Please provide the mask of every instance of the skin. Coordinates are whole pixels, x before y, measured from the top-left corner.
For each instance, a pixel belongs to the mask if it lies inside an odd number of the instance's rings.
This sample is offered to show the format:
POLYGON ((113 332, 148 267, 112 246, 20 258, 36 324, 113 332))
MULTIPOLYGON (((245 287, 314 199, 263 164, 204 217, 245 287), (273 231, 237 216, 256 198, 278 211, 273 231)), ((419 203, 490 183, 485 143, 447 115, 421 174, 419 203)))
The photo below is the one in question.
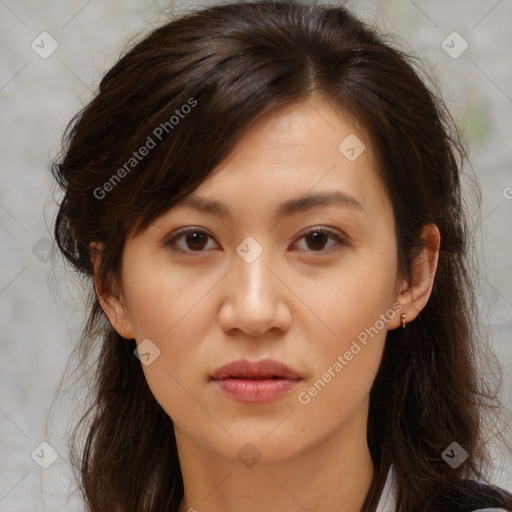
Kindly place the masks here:
POLYGON ((400 313, 406 313, 406 322, 413 321, 430 297, 438 257, 439 231, 435 225, 426 226, 422 234, 428 245, 415 262, 411 282, 405 282, 398 274, 392 205, 376 173, 370 140, 351 116, 321 96, 313 95, 308 100, 272 111, 251 127, 232 151, 193 194, 224 202, 232 215, 231 219, 179 205, 168 211, 139 236, 127 238, 123 254, 121 281, 113 294, 100 293, 100 302, 113 327, 124 337, 140 343, 147 338, 159 348, 160 356, 142 370, 156 399, 173 420, 185 490, 180 512, 196 509, 201 512, 318 511, 330 510, 359 511, 370 485, 374 469, 366 440, 369 394, 382 356, 387 330, 400 328, 400 313), (298 372, 303 379, 289 394, 266 404, 242 404, 223 396, 209 379, 212 372, 228 362, 244 358, 254 361, 271 357, 298 372), (298 394, 308 390, 349 347, 361 332, 373 325, 388 310, 396 313, 318 394, 306 404, 299 403, 298 394), (318 206, 283 217, 274 215, 277 206, 286 200, 329 189, 342 191, 360 201, 364 210, 337 204, 318 206), (349 134, 355 134, 367 148, 354 162, 350 161, 337 148, 349 134), (179 229, 191 225, 210 236, 196 241, 181 237, 174 244, 182 252, 174 252, 163 244, 179 229), (247 263, 235 250, 248 235, 254 238, 264 251, 253 263, 247 263), (249 442, 256 446, 262 458, 250 468, 241 462, 236 453, 249 442), (310 227, 322 227, 344 238, 344 243, 325 237, 316 242, 303 233, 310 227))

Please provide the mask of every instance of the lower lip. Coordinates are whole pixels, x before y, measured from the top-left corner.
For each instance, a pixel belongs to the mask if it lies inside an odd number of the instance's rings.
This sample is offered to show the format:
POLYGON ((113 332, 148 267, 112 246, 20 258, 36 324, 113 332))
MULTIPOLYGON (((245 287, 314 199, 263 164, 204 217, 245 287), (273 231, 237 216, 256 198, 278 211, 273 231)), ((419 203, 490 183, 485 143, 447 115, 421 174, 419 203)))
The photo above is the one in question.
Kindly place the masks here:
POLYGON ((263 403, 272 401, 281 397, 289 393, 293 387, 297 385, 300 379, 291 379, 282 378, 278 379, 259 379, 255 380, 245 379, 235 379, 213 380, 224 394, 233 400, 244 403, 263 403))

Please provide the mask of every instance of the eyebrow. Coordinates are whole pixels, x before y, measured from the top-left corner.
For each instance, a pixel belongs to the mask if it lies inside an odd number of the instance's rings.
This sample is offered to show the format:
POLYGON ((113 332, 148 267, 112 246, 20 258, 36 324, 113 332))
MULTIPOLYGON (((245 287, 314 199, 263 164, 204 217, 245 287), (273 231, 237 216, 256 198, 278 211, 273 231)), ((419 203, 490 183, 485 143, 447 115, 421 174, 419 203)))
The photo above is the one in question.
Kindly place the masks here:
MULTIPOLYGON (((279 205, 275 213, 277 217, 283 217, 315 207, 335 205, 352 208, 361 212, 366 211, 363 205, 355 198, 341 191, 327 191, 309 194, 300 197, 291 199, 279 205)), ((226 217, 231 218, 231 214, 225 204, 216 200, 212 200, 195 195, 190 195, 175 206, 187 206, 203 212, 213 214, 224 218, 226 217)))

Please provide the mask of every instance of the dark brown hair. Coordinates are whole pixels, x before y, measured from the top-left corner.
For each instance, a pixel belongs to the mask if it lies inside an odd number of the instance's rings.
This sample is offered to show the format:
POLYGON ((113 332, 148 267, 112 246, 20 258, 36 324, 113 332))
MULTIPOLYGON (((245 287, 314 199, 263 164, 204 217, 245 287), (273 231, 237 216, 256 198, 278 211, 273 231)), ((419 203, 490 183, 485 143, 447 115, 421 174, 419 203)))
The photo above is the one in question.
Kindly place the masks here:
POLYGON ((409 279, 414 258, 422 246, 421 227, 434 222, 442 233, 438 267, 429 303, 405 330, 388 331, 382 362, 371 392, 367 437, 376 473, 362 510, 375 510, 389 466, 394 465, 397 485, 397 511, 422 511, 433 494, 452 480, 483 477, 485 456, 482 416, 485 407, 499 404, 476 369, 480 339, 468 248, 470 239, 461 191, 460 172, 467 154, 441 98, 412 58, 389 44, 376 30, 358 20, 343 7, 303 5, 295 1, 264 1, 223 4, 187 14, 156 29, 127 51, 102 79, 96 96, 72 119, 64 135, 62 153, 52 164, 52 173, 65 193, 53 229, 59 249, 90 286, 91 311, 81 340, 80 355, 85 359, 100 339, 99 354, 94 368, 91 403, 72 436, 72 462, 80 471, 80 485, 89 511, 153 512, 177 511, 183 495, 183 484, 171 420, 154 398, 146 382, 139 360, 134 356, 135 340, 124 340, 105 318, 92 283, 94 274, 90 248, 92 241, 103 244, 98 280, 103 290, 111 291, 120 278, 122 248, 128 235, 138 232, 200 185, 252 123, 271 110, 309 97, 314 91, 339 104, 362 122, 377 157, 380 176, 394 207, 399 273, 409 279), (454 470, 440 456, 454 440, 468 452, 468 459, 454 470), (151 140, 156 144, 143 159, 132 161, 133 153, 151 140), (77 453, 76 435, 89 419, 83 452, 77 453))

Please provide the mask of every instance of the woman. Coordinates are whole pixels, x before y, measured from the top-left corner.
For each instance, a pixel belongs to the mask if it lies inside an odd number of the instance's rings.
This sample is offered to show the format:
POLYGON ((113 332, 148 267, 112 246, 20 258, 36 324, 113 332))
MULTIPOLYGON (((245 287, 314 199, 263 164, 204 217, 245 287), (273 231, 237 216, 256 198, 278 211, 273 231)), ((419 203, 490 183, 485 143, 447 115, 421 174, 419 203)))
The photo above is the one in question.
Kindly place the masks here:
POLYGON ((91 353, 95 336, 101 341, 93 401, 83 420, 90 419, 83 453, 72 455, 80 467, 82 489, 89 511, 258 511, 262 510, 437 511, 512 510, 512 495, 484 481, 484 407, 495 404, 476 368, 477 321, 467 253, 468 238, 459 180, 465 154, 441 99, 432 93, 406 57, 341 7, 308 7, 297 2, 265 1, 219 5, 190 14, 161 26, 127 52, 102 79, 97 96, 69 123, 62 158, 53 165, 54 176, 65 192, 55 224, 55 237, 64 256, 94 284, 92 310, 83 337, 82 353, 91 353))

